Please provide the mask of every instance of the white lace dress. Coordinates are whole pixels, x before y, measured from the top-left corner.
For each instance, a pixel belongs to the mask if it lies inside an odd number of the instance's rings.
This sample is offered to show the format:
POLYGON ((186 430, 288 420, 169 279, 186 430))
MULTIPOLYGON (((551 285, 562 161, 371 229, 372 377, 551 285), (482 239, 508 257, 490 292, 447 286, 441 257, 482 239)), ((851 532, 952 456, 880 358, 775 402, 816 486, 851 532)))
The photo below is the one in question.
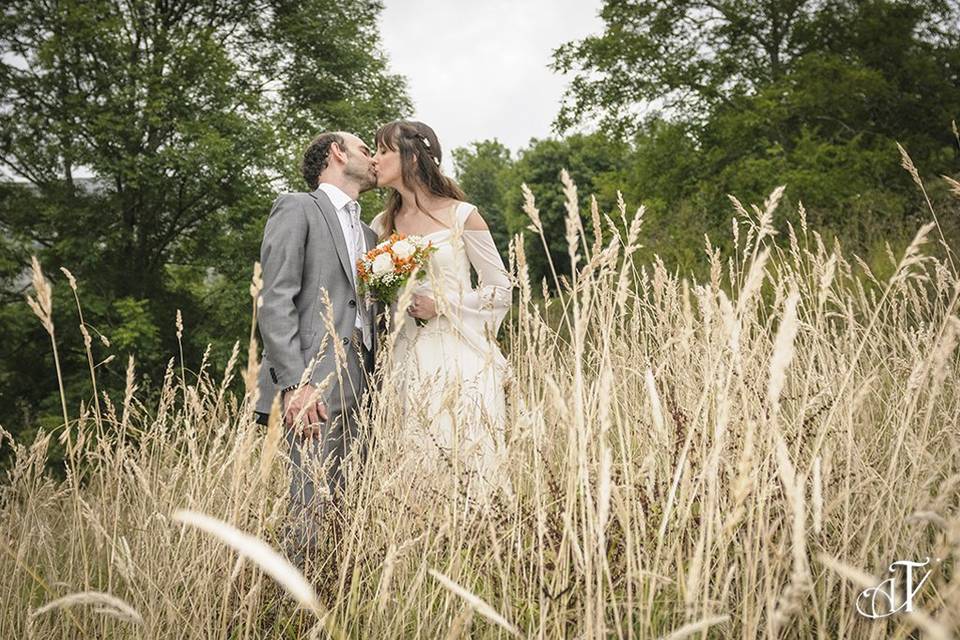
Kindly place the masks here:
MULTIPOLYGON (((498 487, 509 495, 513 492, 501 466, 505 458, 504 429, 506 419, 504 381, 509 367, 496 341, 497 332, 511 304, 511 281, 489 231, 462 228, 475 207, 467 202, 455 205, 454 226, 422 236, 438 248, 431 258, 427 278, 417 284, 416 293, 434 298, 438 315, 421 328, 410 315, 403 313, 387 377, 402 398, 404 421, 403 432, 404 448, 419 468, 429 474, 455 475, 459 489, 482 501, 498 487), (477 271, 478 287, 471 286, 470 267, 477 271)), ((379 216, 370 225, 380 235, 384 234, 379 216)))

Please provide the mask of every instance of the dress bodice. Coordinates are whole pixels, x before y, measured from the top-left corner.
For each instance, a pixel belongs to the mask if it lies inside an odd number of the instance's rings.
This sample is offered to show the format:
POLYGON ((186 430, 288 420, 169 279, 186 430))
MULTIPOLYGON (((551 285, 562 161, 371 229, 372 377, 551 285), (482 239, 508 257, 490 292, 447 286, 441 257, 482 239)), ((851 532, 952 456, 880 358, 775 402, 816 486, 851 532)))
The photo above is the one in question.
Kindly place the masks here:
POLYGON ((464 243, 455 241, 455 229, 444 229, 421 236, 428 241, 437 249, 431 256, 428 274, 442 279, 439 287, 428 278, 424 280, 422 286, 427 289, 435 289, 440 288, 451 291, 471 289, 470 270, 470 262, 466 252, 464 243))
MULTIPOLYGON (((436 304, 438 316, 436 323, 430 322, 422 330, 428 332, 448 329, 457 333, 463 341, 479 352, 490 355, 498 366, 503 367, 507 364, 496 343, 496 336, 502 321, 511 303, 512 282, 488 229, 465 229, 467 218, 477 209, 473 204, 461 202, 454 207, 453 227, 432 232, 421 236, 438 249, 431 255, 426 278, 416 284, 415 292, 432 298, 436 304), (470 270, 472 265, 478 276, 478 285, 475 289, 471 283, 470 270)), ((378 235, 384 235, 381 223, 382 216, 377 216, 371 224, 378 235)), ((405 333, 416 331, 415 325, 410 318, 403 328, 405 333)))

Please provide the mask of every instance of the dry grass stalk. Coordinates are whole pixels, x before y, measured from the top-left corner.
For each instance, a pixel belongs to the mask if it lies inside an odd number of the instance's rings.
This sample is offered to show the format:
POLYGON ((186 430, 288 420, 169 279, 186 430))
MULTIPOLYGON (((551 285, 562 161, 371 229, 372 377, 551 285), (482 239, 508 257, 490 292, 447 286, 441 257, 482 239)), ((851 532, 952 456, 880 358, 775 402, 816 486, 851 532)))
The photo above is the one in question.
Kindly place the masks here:
POLYGON ((781 393, 786 381, 786 371, 794 355, 794 342, 799 326, 797 315, 797 308, 800 298, 799 291, 794 287, 787 299, 784 306, 784 312, 775 339, 773 355, 770 362, 768 384, 768 400, 773 411, 779 411, 781 393))
POLYGON ((274 398, 269 415, 266 433, 262 447, 260 474, 260 478, 262 482, 266 482, 271 472, 276 454, 283 435, 283 420, 281 403, 279 393, 274 398))
POLYGON ((804 600, 812 589, 812 581, 806 553, 806 510, 803 487, 805 483, 803 477, 798 477, 785 443, 775 426, 773 434, 778 470, 784 494, 792 516, 791 545, 792 568, 789 583, 778 599, 772 618, 774 629, 782 629, 790 620, 802 610, 804 600))
POLYGON ((681 640, 699 634, 705 633, 711 627, 722 624, 730 619, 730 615, 719 615, 710 617, 694 622, 688 623, 682 626, 663 638, 663 640, 681 640))
POLYGON ((67 608, 79 605, 96 605, 95 612, 140 625, 144 622, 142 616, 138 611, 121 599, 109 594, 95 591, 70 594, 52 601, 31 612, 29 617, 34 618, 50 611, 67 608))
POLYGON ((468 636, 475 611, 470 605, 466 605, 454 620, 445 636, 446 640, 459 640, 468 636))
POLYGON ((301 606, 315 613, 319 618, 324 612, 312 587, 298 570, 286 559, 262 541, 237 529, 231 525, 201 513, 185 510, 177 510, 171 515, 171 519, 194 527, 217 538, 240 554, 251 559, 260 569, 270 576, 293 596, 301 606))
POLYGON ((521 636, 519 629, 512 625, 500 614, 496 610, 483 600, 471 592, 436 570, 430 569, 428 573, 439 582, 447 589, 461 598, 478 613, 514 636, 521 636))
POLYGON ((53 297, 52 287, 44 275, 40 264, 36 256, 31 256, 32 283, 36 298, 27 295, 26 300, 31 309, 40 320, 51 340, 61 402, 62 413, 65 426, 69 424, 69 420, 58 350, 55 333, 55 329, 52 315, 53 297))

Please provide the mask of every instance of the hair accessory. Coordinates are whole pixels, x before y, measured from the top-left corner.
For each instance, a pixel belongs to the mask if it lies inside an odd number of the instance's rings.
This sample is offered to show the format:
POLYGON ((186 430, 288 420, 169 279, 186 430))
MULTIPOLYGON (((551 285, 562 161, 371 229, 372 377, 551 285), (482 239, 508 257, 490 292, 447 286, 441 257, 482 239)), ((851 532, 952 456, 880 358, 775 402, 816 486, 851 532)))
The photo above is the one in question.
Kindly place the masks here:
MULTIPOLYGON (((431 145, 428 138, 425 136, 420 134, 416 134, 418 139, 429 151, 431 149, 431 145)), ((436 165, 439 167, 441 163, 439 159, 430 152, 430 156, 436 165)))

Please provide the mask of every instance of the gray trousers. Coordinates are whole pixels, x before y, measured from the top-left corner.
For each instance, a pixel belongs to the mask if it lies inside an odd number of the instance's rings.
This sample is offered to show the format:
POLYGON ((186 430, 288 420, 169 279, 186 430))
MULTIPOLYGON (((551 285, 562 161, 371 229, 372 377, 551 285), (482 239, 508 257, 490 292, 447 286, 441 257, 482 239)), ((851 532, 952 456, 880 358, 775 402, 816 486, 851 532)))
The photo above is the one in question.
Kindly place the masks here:
POLYGON ((291 473, 286 550, 291 561, 302 570, 306 560, 317 548, 325 519, 336 527, 342 515, 342 497, 345 487, 344 459, 353 453, 361 464, 365 461, 368 447, 367 437, 360 438, 357 425, 359 405, 368 387, 367 377, 372 370, 372 355, 355 339, 351 344, 345 345, 346 361, 341 373, 344 381, 334 380, 327 405, 328 419, 323 425, 322 434, 317 437, 305 437, 292 427, 286 427, 286 439, 290 450, 291 473))

